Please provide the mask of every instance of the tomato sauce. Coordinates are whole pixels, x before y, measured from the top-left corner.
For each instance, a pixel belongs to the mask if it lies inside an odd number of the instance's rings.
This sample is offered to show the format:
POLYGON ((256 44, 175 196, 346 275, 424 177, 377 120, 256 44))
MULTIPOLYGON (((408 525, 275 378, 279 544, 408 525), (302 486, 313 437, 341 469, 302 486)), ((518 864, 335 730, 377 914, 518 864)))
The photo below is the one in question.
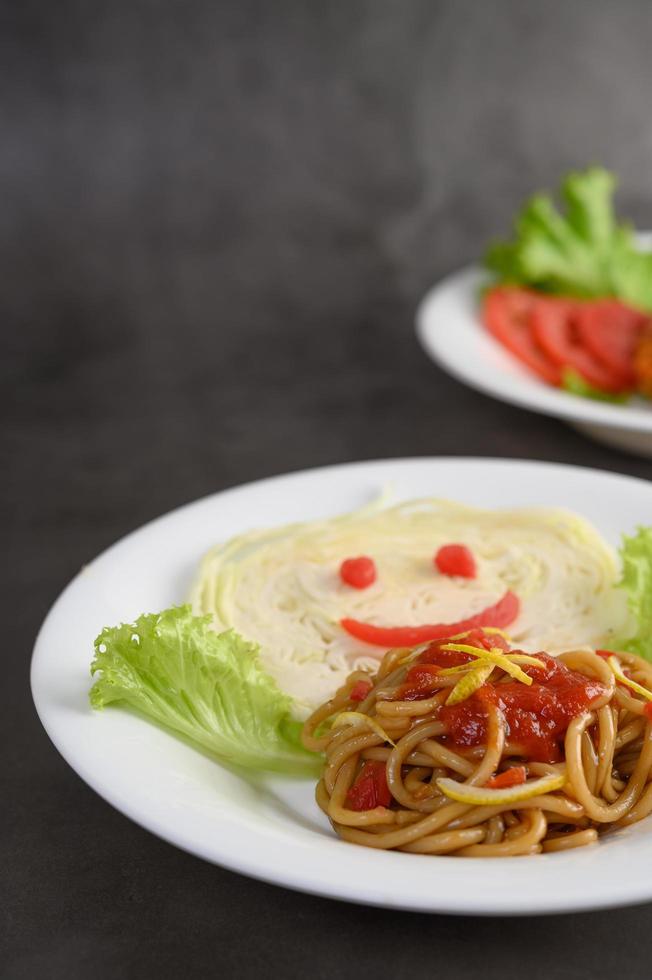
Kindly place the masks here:
POLYGON ((542 661, 542 668, 524 667, 525 672, 534 679, 531 687, 517 681, 509 681, 495 685, 487 683, 467 700, 455 705, 440 708, 439 717, 447 726, 447 738, 457 748, 468 748, 485 744, 487 737, 487 704, 492 703, 499 707, 505 716, 508 740, 520 747, 523 756, 534 761, 555 762, 561 759, 561 743, 570 722, 576 715, 587 709, 594 700, 606 692, 605 686, 598 681, 570 669, 545 653, 537 653, 536 657, 542 661))
MULTIPOLYGON (((443 645, 452 641, 442 640, 434 642, 417 658, 415 663, 408 671, 405 681, 396 695, 396 699, 405 700, 420 700, 430 697, 439 686, 437 678, 440 669, 460 666, 471 661, 472 657, 466 653, 442 649, 443 645)), ((495 646, 501 650, 508 650, 508 643, 498 634, 486 634, 480 629, 473 629, 459 642, 488 650, 495 646)))

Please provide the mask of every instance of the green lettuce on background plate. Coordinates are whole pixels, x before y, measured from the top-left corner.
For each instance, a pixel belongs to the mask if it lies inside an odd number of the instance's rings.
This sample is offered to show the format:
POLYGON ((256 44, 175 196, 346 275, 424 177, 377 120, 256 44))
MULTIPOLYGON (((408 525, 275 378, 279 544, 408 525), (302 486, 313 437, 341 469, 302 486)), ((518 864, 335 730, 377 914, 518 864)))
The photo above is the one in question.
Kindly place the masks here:
POLYGON ((510 241, 494 243, 485 256, 486 267, 493 273, 498 283, 530 288, 553 294, 588 298, 615 297, 644 311, 652 311, 652 253, 641 251, 630 226, 617 220, 612 202, 617 178, 602 167, 592 167, 584 171, 569 173, 562 182, 560 194, 565 209, 561 212, 549 193, 538 193, 530 198, 516 216, 513 237, 510 241))

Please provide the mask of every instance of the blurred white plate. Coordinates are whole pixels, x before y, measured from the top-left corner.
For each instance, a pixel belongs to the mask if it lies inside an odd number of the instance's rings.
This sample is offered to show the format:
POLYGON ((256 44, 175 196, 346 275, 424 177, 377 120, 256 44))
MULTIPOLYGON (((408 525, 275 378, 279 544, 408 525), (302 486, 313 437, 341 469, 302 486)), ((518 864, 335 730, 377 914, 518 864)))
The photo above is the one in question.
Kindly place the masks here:
POLYGON ((487 282, 487 275, 478 267, 468 267, 446 278, 426 294, 417 311, 417 334, 426 352, 443 368, 462 382, 495 398, 534 411, 563 418, 585 434, 608 445, 642 455, 652 456, 652 408, 644 399, 633 399, 628 405, 617 405, 581 398, 547 385, 528 370, 488 333, 480 318, 479 297, 481 287, 487 282))
POLYGON ((211 496, 182 508, 129 535, 84 568, 55 603, 38 636, 32 663, 32 690, 38 713, 55 746, 80 776, 113 806, 152 832, 193 854, 247 875, 303 891, 361 903, 434 912, 513 915, 558 912, 627 904, 652 899, 652 818, 589 847, 563 853, 494 860, 428 856, 376 851, 338 841, 314 800, 314 783, 273 776, 247 775, 226 768, 166 732, 114 706, 96 714, 87 703, 93 640, 101 628, 183 601, 197 561, 208 546, 247 529, 336 514, 362 505, 391 484, 398 500, 437 494, 480 506, 562 505, 584 514, 616 545, 622 533, 651 520, 652 487, 645 481, 575 467, 516 461, 453 459, 420 459, 357 463, 277 477, 211 496))

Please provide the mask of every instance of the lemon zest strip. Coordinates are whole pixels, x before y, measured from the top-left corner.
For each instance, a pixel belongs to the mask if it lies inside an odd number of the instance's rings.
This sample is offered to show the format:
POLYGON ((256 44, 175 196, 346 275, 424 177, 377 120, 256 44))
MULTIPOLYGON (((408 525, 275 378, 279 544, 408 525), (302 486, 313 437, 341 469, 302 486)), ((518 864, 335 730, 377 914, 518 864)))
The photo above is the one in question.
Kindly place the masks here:
POLYGON ((611 669, 618 681, 638 693, 646 700, 652 701, 652 691, 644 687, 625 675, 622 669, 620 662, 615 656, 608 657, 608 663, 611 669))
POLYGON ((376 734, 384 740, 395 746, 395 743, 375 719, 361 712, 353 711, 346 711, 340 713, 335 719, 333 723, 333 728, 339 727, 343 725, 355 725, 363 722, 376 734))
MULTIPOLYGON (((479 659, 491 660, 496 665, 500 667, 511 676, 530 687, 534 680, 526 674, 518 665, 519 664, 498 648, 492 648, 488 651, 482 648, 456 643, 449 643, 442 646, 442 650, 447 650, 466 653, 479 659)), ((541 660, 525 655, 512 655, 519 656, 519 662, 533 666, 542 667, 541 660)))
POLYGON ((492 662, 475 666, 471 671, 467 671, 464 675, 453 688, 446 701, 447 706, 459 703, 467 699, 486 682, 496 665, 492 662))
MULTIPOLYGON (((474 669, 478 663, 473 661, 452 667, 447 668, 443 668, 438 671, 438 676, 448 676, 474 669)), ((505 654, 512 663, 529 665, 534 666, 541 666, 541 661, 527 655, 513 654, 515 655, 505 654)), ((486 655, 490 651, 485 651, 486 655)), ((488 659, 485 655, 485 659, 488 659)))
POLYGON ((567 777, 565 773, 559 774, 553 773, 537 779, 527 781, 521 785, 502 789, 495 789, 473 786, 466 783, 460 783, 448 777, 441 777, 436 780, 437 787, 448 797, 458 802, 474 805, 497 805, 517 803, 527 799, 560 789, 565 785, 567 777))

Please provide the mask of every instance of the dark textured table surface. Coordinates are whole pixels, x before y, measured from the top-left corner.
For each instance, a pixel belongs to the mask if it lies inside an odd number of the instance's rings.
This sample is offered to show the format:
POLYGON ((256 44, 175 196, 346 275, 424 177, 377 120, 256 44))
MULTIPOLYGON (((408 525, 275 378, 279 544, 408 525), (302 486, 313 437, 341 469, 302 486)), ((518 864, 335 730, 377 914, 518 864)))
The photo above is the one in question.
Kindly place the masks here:
POLYGON ((647 2, 332 2, 185 2, 25 3, 1 5, 0 206, 3 467, 0 488, 7 522, 2 569, 3 622, 1 975, 12 980, 199 976, 539 978, 649 978, 652 959, 652 906, 551 919, 471 920, 396 913, 303 896, 239 877, 182 853, 131 823, 93 794, 56 754, 35 717, 28 690, 29 657, 35 633, 52 600, 84 562, 139 523, 198 496, 261 476, 332 462, 403 455, 479 454, 556 460, 652 477, 652 463, 603 449, 558 422, 501 405, 461 387, 426 361, 413 336, 414 305, 428 284, 476 255, 529 190, 553 184, 566 168, 598 160, 621 173, 621 208, 642 226, 652 226, 650 92, 652 80, 652 9, 647 2))

